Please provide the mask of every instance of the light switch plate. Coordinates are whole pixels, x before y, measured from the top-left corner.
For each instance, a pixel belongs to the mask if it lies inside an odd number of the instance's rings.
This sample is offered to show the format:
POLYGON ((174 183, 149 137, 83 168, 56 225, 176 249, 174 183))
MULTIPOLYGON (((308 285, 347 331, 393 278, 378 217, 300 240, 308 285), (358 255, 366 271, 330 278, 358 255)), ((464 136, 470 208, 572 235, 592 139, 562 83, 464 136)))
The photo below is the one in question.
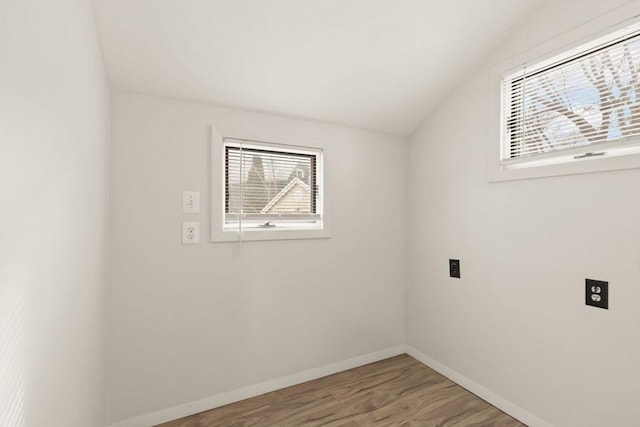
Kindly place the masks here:
POLYGON ((196 244, 200 242, 199 235, 200 235, 199 228, 199 222, 182 222, 182 244, 196 244))
POLYGON ((200 193, 195 191, 183 191, 183 213, 199 213, 200 209, 200 193))

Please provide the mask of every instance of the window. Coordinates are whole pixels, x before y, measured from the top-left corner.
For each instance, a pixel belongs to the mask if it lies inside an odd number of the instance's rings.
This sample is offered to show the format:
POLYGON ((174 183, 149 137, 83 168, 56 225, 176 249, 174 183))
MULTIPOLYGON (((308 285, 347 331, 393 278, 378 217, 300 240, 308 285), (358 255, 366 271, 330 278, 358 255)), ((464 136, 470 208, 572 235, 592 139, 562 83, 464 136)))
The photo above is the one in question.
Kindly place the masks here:
POLYGON ((524 66, 502 78, 501 154, 500 163, 503 169, 542 166, 558 163, 582 162, 601 158, 640 153, 640 29, 637 24, 608 35, 546 60, 524 66))
POLYGON ((225 206, 224 225, 225 229, 236 230, 247 228, 270 229, 280 227, 291 229, 304 229, 321 227, 322 213, 319 196, 318 171, 321 166, 321 151, 312 149, 289 146, 279 146, 251 141, 243 141, 235 139, 224 139, 225 161, 225 206))
POLYGON ((331 236, 330 200, 328 186, 329 165, 326 144, 321 143, 316 146, 307 145, 303 135, 299 136, 219 123, 212 127, 212 210, 211 235, 214 242, 327 238, 331 236), (262 142, 262 138, 286 143, 262 142))

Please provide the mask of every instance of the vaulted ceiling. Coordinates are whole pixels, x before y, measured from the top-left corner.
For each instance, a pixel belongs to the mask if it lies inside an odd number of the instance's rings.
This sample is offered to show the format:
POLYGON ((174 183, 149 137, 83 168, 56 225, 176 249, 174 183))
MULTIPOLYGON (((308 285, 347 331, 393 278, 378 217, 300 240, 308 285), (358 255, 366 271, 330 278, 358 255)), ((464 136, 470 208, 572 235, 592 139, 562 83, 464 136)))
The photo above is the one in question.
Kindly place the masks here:
POLYGON ((450 92, 452 87, 462 80, 539 4, 539 0, 315 1, 162 1, 94 1, 94 9, 99 35, 110 80, 114 87, 146 93, 346 125, 400 135, 409 135, 450 92))

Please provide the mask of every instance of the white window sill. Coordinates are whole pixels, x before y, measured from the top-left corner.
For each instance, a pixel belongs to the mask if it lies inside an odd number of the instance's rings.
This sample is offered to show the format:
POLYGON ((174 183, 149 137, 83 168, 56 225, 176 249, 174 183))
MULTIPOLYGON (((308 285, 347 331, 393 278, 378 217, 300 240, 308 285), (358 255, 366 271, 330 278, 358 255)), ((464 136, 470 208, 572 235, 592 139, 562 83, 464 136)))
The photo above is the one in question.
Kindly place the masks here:
POLYGON ((265 229, 253 228, 251 229, 243 229, 241 233, 236 230, 225 230, 217 232, 212 232, 211 240, 214 242, 233 242, 287 240, 308 239, 324 239, 332 237, 329 229, 284 229, 265 229))
POLYGON ((596 158, 589 158, 578 160, 571 159, 569 162, 537 165, 533 161, 529 166, 525 163, 508 167, 503 166, 497 161, 490 167, 489 176, 489 182, 496 182, 529 179, 578 174, 620 170, 640 168, 640 154, 630 154, 617 156, 613 156, 605 154, 605 156, 596 158))

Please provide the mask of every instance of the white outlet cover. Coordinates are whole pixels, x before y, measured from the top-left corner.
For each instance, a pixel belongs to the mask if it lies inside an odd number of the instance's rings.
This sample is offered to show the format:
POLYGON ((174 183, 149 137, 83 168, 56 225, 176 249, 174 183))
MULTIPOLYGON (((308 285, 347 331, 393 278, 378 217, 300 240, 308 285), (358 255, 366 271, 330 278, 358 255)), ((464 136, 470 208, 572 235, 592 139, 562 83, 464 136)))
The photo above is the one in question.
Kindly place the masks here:
POLYGON ((183 191, 183 213, 200 213, 200 193, 196 191, 183 191))
POLYGON ((200 242, 200 222, 182 222, 182 244, 196 244, 200 242))

